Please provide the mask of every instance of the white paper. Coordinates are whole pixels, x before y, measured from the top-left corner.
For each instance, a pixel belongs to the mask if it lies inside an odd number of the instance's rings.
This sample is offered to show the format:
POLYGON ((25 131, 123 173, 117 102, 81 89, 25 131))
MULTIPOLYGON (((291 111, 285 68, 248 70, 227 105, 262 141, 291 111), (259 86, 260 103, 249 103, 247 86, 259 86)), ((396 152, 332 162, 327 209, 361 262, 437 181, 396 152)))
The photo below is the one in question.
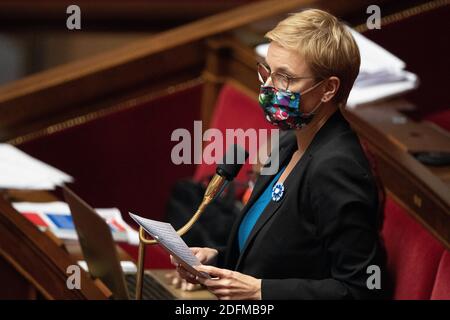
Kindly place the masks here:
MULTIPOLYGON (((123 272, 126 273, 135 273, 137 272, 137 268, 136 264, 131 261, 120 261, 120 264, 123 272)), ((76 263, 81 267, 87 272, 89 272, 88 266, 86 261, 84 260, 80 260, 76 263)))
POLYGON ((417 88, 419 81, 416 75, 410 72, 404 71, 405 79, 400 81, 394 82, 384 82, 365 87, 360 87, 358 88, 354 87, 351 91, 347 103, 347 107, 354 108, 362 104, 377 101, 384 99, 390 98, 396 96, 417 88))
POLYGON ((73 182, 73 178, 67 174, 39 160, 32 157, 10 144, 0 143, 0 188, 19 189, 49 190, 69 182, 73 182))
POLYGON ((159 243, 182 264, 187 269, 192 273, 205 277, 209 277, 207 274, 198 272, 194 267, 201 264, 199 260, 193 254, 187 245, 177 233, 171 224, 154 220, 144 218, 131 213, 128 214, 140 225, 159 243))

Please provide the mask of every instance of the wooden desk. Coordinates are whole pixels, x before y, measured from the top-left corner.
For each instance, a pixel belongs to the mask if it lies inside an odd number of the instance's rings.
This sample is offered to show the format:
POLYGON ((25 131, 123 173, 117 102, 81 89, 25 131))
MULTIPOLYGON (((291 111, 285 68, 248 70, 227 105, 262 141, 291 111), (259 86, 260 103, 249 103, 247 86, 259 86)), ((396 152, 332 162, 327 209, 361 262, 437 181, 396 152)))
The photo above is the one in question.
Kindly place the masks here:
POLYGON ((411 153, 423 151, 443 151, 450 152, 450 135, 446 132, 429 123, 423 122, 416 122, 408 118, 403 112, 411 109, 411 104, 402 99, 396 99, 383 102, 374 103, 347 110, 345 115, 357 133, 368 145, 375 158, 379 177, 389 195, 406 208, 410 214, 414 217, 448 248, 450 248, 450 166, 436 167, 422 164, 411 153))
POLYGON ((450 134, 437 126, 427 122, 415 122, 401 112, 408 111, 411 107, 409 103, 400 99, 389 103, 382 103, 356 107, 352 112, 359 116, 360 118, 369 122, 381 132, 385 134, 388 139, 404 150, 412 153, 423 151, 441 151, 450 152, 450 134))
MULTIPOLYGON (((384 134, 387 139, 406 152, 412 154, 416 152, 433 152, 438 151, 450 153, 450 134, 444 130, 430 122, 417 122, 412 120, 401 112, 410 110, 412 107, 409 103, 401 99, 397 99, 389 103, 381 103, 358 107, 350 111, 369 123, 380 132, 384 134)), ((444 166, 434 166, 422 164, 434 175, 438 177, 450 188, 450 165, 444 166)))
MULTIPOLYGON (((189 292, 177 289, 170 284, 166 274, 174 274, 174 270, 170 269, 145 270, 157 279, 159 282, 175 296, 179 299, 191 300, 204 299, 215 299, 214 295, 203 289, 195 291, 189 292)), ((60 199, 53 192, 41 191, 4 190, 6 191, 2 191, 2 195, 11 202, 25 201, 40 202, 59 201, 60 199)), ((76 240, 66 240, 62 241, 58 239, 51 233, 47 233, 47 236, 64 249, 64 250, 74 262, 84 260, 83 254, 79 242, 76 240)), ((23 298, 36 298, 39 296, 37 290, 18 277, 10 284, 13 286, 19 286, 20 292, 10 297, 17 297, 18 294, 22 294, 23 298)), ((130 261, 135 262, 130 255, 119 246, 116 247, 120 261, 130 261)), ((3 266, 0 264, 0 269, 5 272, 15 275, 13 270, 9 268, 1 268, 3 266)))

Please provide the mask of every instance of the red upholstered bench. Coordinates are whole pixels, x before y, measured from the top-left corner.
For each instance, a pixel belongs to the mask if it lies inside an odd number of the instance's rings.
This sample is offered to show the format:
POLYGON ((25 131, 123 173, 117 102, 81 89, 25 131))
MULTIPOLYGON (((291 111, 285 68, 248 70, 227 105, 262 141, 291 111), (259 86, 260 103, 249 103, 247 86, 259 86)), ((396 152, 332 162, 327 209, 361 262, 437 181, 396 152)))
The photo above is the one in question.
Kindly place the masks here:
POLYGON ((445 250, 440 260, 435 280, 431 296, 431 300, 450 300, 450 250, 445 250))
POLYGON ((427 230, 412 217, 408 214, 406 210, 390 198, 387 198, 385 208, 385 215, 382 233, 387 252, 387 256, 388 270, 393 282, 393 299, 431 299, 433 291, 435 297, 445 297, 450 298, 449 285, 441 282, 449 279, 449 275, 442 275, 442 272, 449 268, 449 259, 443 256, 449 253, 440 242, 433 237, 427 230), (438 278, 439 269, 442 269, 438 278))

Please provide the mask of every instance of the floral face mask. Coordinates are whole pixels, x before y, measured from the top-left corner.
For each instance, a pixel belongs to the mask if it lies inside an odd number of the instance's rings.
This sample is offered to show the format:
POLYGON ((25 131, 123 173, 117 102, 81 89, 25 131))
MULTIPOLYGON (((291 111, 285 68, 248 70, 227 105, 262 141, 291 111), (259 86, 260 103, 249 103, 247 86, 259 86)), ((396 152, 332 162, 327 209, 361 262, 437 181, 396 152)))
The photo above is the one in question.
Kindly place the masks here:
POLYGON ((267 121, 283 130, 296 129, 304 128, 313 118, 318 107, 320 106, 321 102, 311 112, 307 113, 300 111, 301 101, 301 96, 314 89, 324 80, 322 80, 302 93, 292 92, 289 90, 283 90, 270 86, 266 86, 262 85, 260 89, 259 99, 259 103, 265 113, 267 121))

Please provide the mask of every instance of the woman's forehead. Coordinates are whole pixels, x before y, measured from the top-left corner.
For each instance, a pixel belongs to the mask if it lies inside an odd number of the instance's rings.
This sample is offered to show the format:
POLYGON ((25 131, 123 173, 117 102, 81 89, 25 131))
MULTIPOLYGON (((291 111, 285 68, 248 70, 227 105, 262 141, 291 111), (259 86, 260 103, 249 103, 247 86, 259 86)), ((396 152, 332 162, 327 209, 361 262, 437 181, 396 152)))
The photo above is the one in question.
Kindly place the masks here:
POLYGON ((272 41, 269 46, 266 59, 266 62, 269 66, 273 72, 280 71, 286 71, 294 74, 298 74, 304 72, 308 70, 307 64, 301 54, 297 51, 293 49, 286 48, 273 41, 272 41))

